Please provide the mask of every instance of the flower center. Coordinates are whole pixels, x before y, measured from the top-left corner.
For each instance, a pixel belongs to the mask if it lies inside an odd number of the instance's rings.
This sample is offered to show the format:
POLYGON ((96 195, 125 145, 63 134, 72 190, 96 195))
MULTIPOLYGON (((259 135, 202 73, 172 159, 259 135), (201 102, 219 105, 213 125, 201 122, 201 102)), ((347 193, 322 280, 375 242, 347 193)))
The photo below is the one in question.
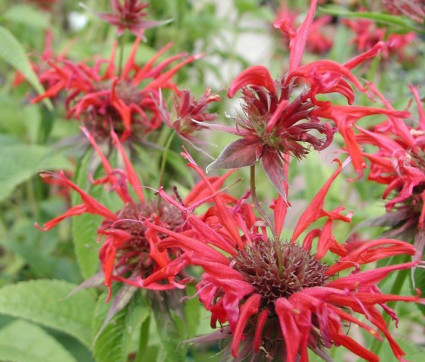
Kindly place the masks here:
MULTIPOLYGON (((112 228, 126 231, 133 236, 121 245, 120 245, 117 251, 117 259, 116 268, 120 270, 120 274, 124 275, 128 273, 136 273, 143 278, 151 274, 154 269, 154 262, 151 257, 151 253, 150 244, 146 236, 147 228, 141 220, 143 218, 148 218, 152 219, 155 214, 160 218, 161 224, 170 230, 178 230, 183 221, 180 213, 177 208, 162 201, 158 204, 156 200, 151 202, 146 202, 126 205, 122 210, 117 213, 119 220, 114 222, 110 220, 105 220, 102 226, 106 229, 112 228)), ((166 234, 157 233, 157 236, 161 239, 166 237, 166 234)))
POLYGON ((234 259, 234 268, 242 274, 247 282, 253 285, 258 293, 263 297, 263 306, 268 308, 274 314, 274 303, 277 299, 282 297, 286 298, 295 293, 307 288, 324 285, 327 279, 325 273, 328 267, 319 261, 305 249, 298 245, 286 242, 266 240, 240 251, 234 259))
MULTIPOLYGON (((129 242, 135 245, 142 246, 147 246, 146 236, 145 238, 146 227, 143 223, 137 222, 143 218, 150 218, 154 215, 157 215, 160 219, 162 224, 166 226, 170 230, 176 231, 182 223, 182 218, 180 213, 177 208, 162 201, 158 204, 156 200, 149 202, 131 204, 127 204, 118 214, 120 220, 114 224, 114 228, 124 230, 130 233, 133 237, 129 242)), ((160 239, 167 236, 164 234, 159 234, 160 239)))

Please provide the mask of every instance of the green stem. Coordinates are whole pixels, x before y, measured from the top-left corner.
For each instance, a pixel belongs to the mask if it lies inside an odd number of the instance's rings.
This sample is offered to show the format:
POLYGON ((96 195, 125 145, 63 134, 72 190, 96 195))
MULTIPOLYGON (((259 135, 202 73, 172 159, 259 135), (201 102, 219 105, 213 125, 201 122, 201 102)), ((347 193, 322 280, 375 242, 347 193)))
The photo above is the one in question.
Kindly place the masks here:
POLYGON ((251 198, 256 208, 263 218, 264 221, 271 231, 275 240, 277 240, 277 234, 274 226, 270 219, 266 213, 262 208, 260 204, 256 194, 255 177, 255 164, 250 166, 250 182, 251 194, 251 198))
MULTIPOLYGON (((397 275, 395 279, 389 294, 394 295, 399 295, 402 289, 404 283, 409 273, 408 269, 400 270, 397 275)), ((374 339, 370 349, 374 354, 378 355, 382 346, 383 342, 378 340, 379 339, 374 339)), ((383 317, 386 325, 388 326, 391 319, 390 315, 386 313, 383 317)), ((394 308, 395 301, 387 304, 389 308, 394 308)), ((400 262, 403 263, 408 261, 408 257, 406 257, 400 262)))
POLYGON ((159 186, 160 187, 161 187, 163 183, 163 179, 165 171, 165 167, 167 159, 168 152, 175 135, 175 132, 172 132, 169 136, 165 145, 164 150, 162 156, 160 171, 159 186))
POLYGON ((123 70, 124 54, 124 49, 126 37, 124 32, 124 34, 120 37, 119 46, 119 56, 118 71, 118 75, 120 78, 123 70))
POLYGON ((30 180, 29 179, 26 183, 26 191, 27 195, 33 214, 38 221, 40 216, 39 214, 38 203, 37 203, 33 187, 32 181, 30 180))

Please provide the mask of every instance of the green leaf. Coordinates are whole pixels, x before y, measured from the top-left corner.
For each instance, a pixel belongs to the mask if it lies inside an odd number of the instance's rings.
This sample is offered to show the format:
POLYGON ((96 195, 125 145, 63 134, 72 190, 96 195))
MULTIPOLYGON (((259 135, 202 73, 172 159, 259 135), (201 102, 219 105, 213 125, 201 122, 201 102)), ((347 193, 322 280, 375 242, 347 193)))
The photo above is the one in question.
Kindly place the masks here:
POLYGON ((0 360, 4 360, 18 362, 72 362, 76 361, 68 351, 50 335, 40 327, 24 321, 18 320, 8 325, 4 328, 0 330, 0 360))
MULTIPOLYGON (((88 214, 83 214, 72 219, 72 226, 73 240, 76 254, 83 277, 86 279, 94 275, 99 270, 99 264, 97 238, 97 230, 101 223, 102 218, 99 216, 88 214)), ((84 190, 88 185, 89 166, 93 152, 87 152, 81 161, 75 173, 74 182, 84 190)), ((72 194, 72 204, 75 205, 81 203, 81 201, 77 193, 72 194)))
MULTIPOLYGON (((1 26, 0 27, 0 58, 1 58, 8 63, 22 74, 36 90, 40 94, 44 92, 44 90, 39 81, 37 76, 33 70, 28 58, 23 47, 15 37, 9 30, 1 26)), ((52 103, 48 99, 44 100, 44 101, 48 109, 53 109, 52 103)))
MULTIPOLYGON (((422 291, 422 297, 424 297, 425 295, 424 291, 425 289, 425 269, 421 268, 416 268, 414 274, 413 281, 414 279, 415 288, 417 288, 422 291)), ((425 315, 425 305, 424 305, 417 303, 417 306, 423 315, 425 315)), ((415 290, 412 291, 415 293, 415 290)))
POLYGON ((41 146, 20 144, 10 145, 2 145, 0 147, 0 163, 2 171, 0 174, 0 202, 12 193, 16 186, 30 178, 42 169, 72 169, 71 163, 64 157, 54 153, 47 147, 41 146))
POLYGON ((34 28, 45 29, 47 28, 49 24, 48 14, 37 10, 33 7, 24 4, 20 4, 9 8, 3 15, 4 18, 12 22, 18 23, 30 26, 34 28))
POLYGON ((68 298, 65 297, 77 286, 73 284, 58 280, 33 280, 6 286, 0 289, 0 313, 20 317, 63 332, 69 334, 88 346, 90 345, 91 337, 91 322, 95 304, 92 294, 88 291, 84 290, 68 298))
POLYGON ((382 24, 387 25, 391 25, 395 26, 400 30, 404 32, 413 31, 420 33, 425 34, 425 28, 421 28, 417 26, 417 24, 408 18, 403 16, 399 16, 381 13, 367 12, 350 11, 340 7, 336 6, 328 6, 319 8, 319 12, 324 14, 328 14, 336 16, 340 16, 350 18, 360 18, 369 19, 382 24))
MULTIPOLYGON (((148 304, 144 298, 138 293, 132 299, 128 306, 117 313, 110 323, 104 329, 100 335, 96 340, 93 348, 96 361, 101 362, 117 362, 126 361, 129 353, 135 351, 137 347, 139 332, 143 323, 150 315, 148 304)), ((95 336, 103 324, 111 305, 105 302, 108 293, 103 293, 99 298, 96 307, 95 315, 93 321, 93 336, 95 336)))
POLYGON ((180 301, 183 296, 184 298, 184 292, 180 290, 171 290, 161 294, 157 293, 152 294, 153 299, 151 305, 154 315, 159 339, 162 343, 162 348, 160 352, 162 360, 185 361, 188 347, 187 345, 182 345, 181 343, 185 338, 188 332, 185 317, 185 313, 183 305, 180 301))

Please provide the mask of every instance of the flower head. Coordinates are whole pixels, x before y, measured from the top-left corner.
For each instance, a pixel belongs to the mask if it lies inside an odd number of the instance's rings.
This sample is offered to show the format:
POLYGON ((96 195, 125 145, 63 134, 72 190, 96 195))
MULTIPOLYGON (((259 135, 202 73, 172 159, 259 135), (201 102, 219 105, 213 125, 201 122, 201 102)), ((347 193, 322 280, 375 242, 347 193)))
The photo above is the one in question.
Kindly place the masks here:
POLYGON ((408 17, 418 23, 423 24, 425 16, 425 3, 421 0, 383 0, 382 3, 387 8, 390 13, 398 15, 402 14, 408 17))
MULTIPOLYGON (((337 220, 350 221, 351 213, 345 216, 341 207, 331 210, 324 209, 324 199, 332 183, 343 168, 339 165, 338 169, 325 184, 301 216, 294 230, 290 242, 269 238, 265 230, 244 209, 242 200, 232 207, 216 206, 215 211, 224 220, 233 220, 233 223, 218 225, 202 223, 193 213, 185 213, 186 221, 197 225, 192 236, 186 237, 164 229, 157 225, 151 227, 170 236, 159 243, 159 248, 181 248, 186 256, 185 264, 201 266, 204 271, 201 282, 197 286, 197 294, 207 310, 211 312, 211 327, 216 328, 220 324, 220 330, 205 338, 231 340, 229 349, 235 358, 243 358, 249 355, 261 358, 281 358, 286 361, 307 361, 308 348, 326 359, 326 348, 333 346, 343 346, 364 359, 378 362, 378 357, 346 334, 343 326, 347 322, 356 324, 377 339, 386 338, 397 358, 401 361, 404 353, 390 334, 378 308, 382 307, 394 319, 395 313, 385 303, 392 301, 424 301, 417 296, 386 295, 379 290, 377 283, 393 271, 406 269, 416 265, 418 261, 361 271, 360 266, 391 256, 406 254, 415 255, 415 247, 402 241, 386 239, 355 243, 354 247, 349 243, 339 244, 332 233, 332 225, 337 220), (334 254, 336 262, 328 264, 323 258, 328 252, 334 254), (322 228, 312 228, 312 223, 324 217, 325 222, 322 228), (312 246, 317 238, 317 246, 312 246), (237 229, 243 231, 241 236, 237 229)), ((283 223, 284 217, 278 217, 279 223, 283 223)), ((157 280, 153 274, 153 281, 157 280)))
POLYGON ((145 29, 162 25, 167 23, 170 21, 156 21, 144 19, 147 14, 144 10, 150 5, 139 0, 124 0, 123 5, 121 0, 111 0, 112 13, 103 13, 92 11, 103 20, 113 25, 118 27, 117 35, 122 35, 126 29, 137 36, 143 38, 145 29))
POLYGON ((69 117, 73 116, 82 120, 84 124, 97 139, 109 138, 111 128, 124 140, 131 135, 141 136, 159 127, 162 123, 161 114, 157 107, 160 95, 159 89, 169 89, 178 93, 178 88, 171 80, 175 73, 183 66, 199 58, 200 54, 187 57, 185 53, 179 53, 155 65, 159 57, 171 47, 171 43, 162 48, 154 57, 145 64, 139 66, 135 62, 135 57, 141 38, 137 38, 127 61, 120 74, 114 63, 115 49, 112 53, 110 61, 100 60, 91 67, 83 63, 75 63, 68 61, 49 62, 50 68, 39 76, 41 82, 47 82, 50 86, 45 93, 35 98, 32 102, 37 102, 45 98, 55 97, 60 92, 66 90, 68 94, 65 103, 69 117), (107 62, 107 68, 102 72, 101 64, 107 62), (183 58, 179 63, 168 69, 171 64, 183 58))
MULTIPOLYGON (((236 128, 216 125, 205 125, 243 137, 225 148, 219 156, 208 168, 237 168, 252 165, 261 159, 264 170, 280 195, 286 197, 285 185, 286 177, 284 164, 291 155, 299 159, 305 156, 310 147, 320 151, 329 146, 337 129, 341 134, 353 159, 353 164, 357 172, 361 173, 364 165, 359 147, 354 141, 353 124, 360 118, 373 114, 388 113, 385 109, 351 106, 355 99, 354 88, 365 93, 366 90, 351 72, 352 69, 368 59, 375 56, 381 49, 384 43, 378 43, 370 50, 342 64, 328 60, 320 60, 304 65, 300 64, 307 37, 314 15, 316 1, 312 1, 306 19, 291 38, 290 47, 289 72, 274 81, 265 66, 252 66, 237 76, 228 89, 228 96, 233 97, 238 90, 242 90, 243 115, 235 118, 236 128), (347 99, 349 106, 334 105, 329 101, 318 100, 317 96, 331 93, 339 94, 347 99), (335 127, 329 120, 334 121, 335 127)), ((276 26, 282 26, 277 21, 276 26)))
MULTIPOLYGON (((52 184, 57 184, 77 192, 82 200, 82 204, 77 204, 61 215, 46 223, 41 227, 36 224, 38 228, 44 231, 49 230, 66 218, 88 213, 102 216, 103 220, 99 226, 98 231, 99 240, 103 240, 99 253, 105 284, 111 292, 111 286, 114 281, 123 282, 132 286, 140 287, 142 281, 155 272, 170 265, 176 256, 173 251, 158 251, 157 243, 167 235, 160 233, 146 225, 146 220, 178 233, 187 231, 188 227, 183 222, 181 211, 176 207, 165 201, 150 201, 146 199, 139 179, 116 134, 112 132, 112 138, 121 155, 124 165, 124 169, 114 169, 101 151, 94 138, 87 129, 83 129, 101 160, 106 174, 103 178, 93 181, 95 185, 108 185, 110 190, 118 196, 122 204, 118 210, 108 208, 68 179, 63 172, 58 174, 48 173, 41 173, 42 177, 52 184)), ((206 197, 203 183, 195 186, 183 202, 188 207, 194 204, 198 205, 206 197)), ((164 290, 183 287, 179 281, 180 277, 176 275, 167 279, 167 283, 152 283, 146 288, 156 290, 164 290)), ((221 177, 209 178, 215 190, 219 189, 228 175, 221 177)))
POLYGON ((220 101, 220 97, 216 94, 212 94, 210 88, 207 88, 202 97, 196 100, 189 90, 183 90, 177 94, 174 95, 173 104, 173 110, 169 113, 164 105, 161 109, 164 122, 170 127, 174 129, 178 135, 184 139, 197 143, 198 142, 193 134, 198 130, 204 128, 199 123, 215 121, 217 114, 208 112, 207 108, 211 103, 220 101))
MULTIPOLYGON (((331 38, 324 32, 324 27, 330 23, 332 19, 330 16, 326 15, 317 18, 312 22, 310 30, 307 35, 306 46, 307 51, 316 54, 324 54, 332 48, 333 43, 331 38)), ((289 46, 290 40, 296 33, 296 27, 295 25, 298 14, 294 10, 288 9, 283 2, 274 22, 274 26, 279 28, 282 32, 283 40, 286 46, 289 46)))
POLYGON ((396 55, 400 61, 404 61, 408 59, 405 53, 405 48, 413 42, 416 38, 415 32, 411 32, 404 34, 390 34, 386 40, 386 28, 378 28, 373 21, 366 19, 345 19, 344 23, 356 34, 352 41, 359 52, 363 52, 369 50, 378 43, 385 40, 382 50, 382 57, 386 59, 393 55, 396 55))
MULTIPOLYGON (((410 229, 416 231, 424 229, 425 215, 425 164, 424 160, 425 150, 425 112, 418 93, 414 86, 409 86, 416 101, 419 118, 417 122, 410 122, 398 117, 390 117, 384 122, 368 130, 358 127, 361 133, 357 137, 358 142, 363 145, 371 145, 377 148, 374 153, 364 151, 363 156, 370 160, 370 170, 368 179, 387 186, 382 196, 384 199, 388 199, 386 206, 387 211, 391 213, 391 221, 387 216, 380 220, 388 226, 392 226, 393 234, 400 234, 410 229)), ((388 108, 392 109, 391 104, 372 86, 371 87, 388 108)), ((424 245, 421 241, 417 246, 419 250, 423 250, 424 245)))

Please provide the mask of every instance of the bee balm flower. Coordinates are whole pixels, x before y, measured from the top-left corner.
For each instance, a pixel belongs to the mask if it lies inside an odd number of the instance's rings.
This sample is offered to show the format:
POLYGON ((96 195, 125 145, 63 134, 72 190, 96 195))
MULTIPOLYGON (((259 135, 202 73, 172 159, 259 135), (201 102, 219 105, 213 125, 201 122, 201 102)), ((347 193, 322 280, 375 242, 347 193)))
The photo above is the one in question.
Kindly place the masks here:
MULTIPOLYGON (((216 328, 220 324, 220 329, 208 336, 200 337, 194 340, 227 340, 231 342, 227 350, 236 358, 281 359, 289 362, 308 361, 308 348, 326 360, 330 360, 325 349, 335 346, 343 346, 360 357, 370 361, 379 361, 378 357, 347 334, 344 326, 347 322, 356 324, 377 339, 387 339, 396 358, 402 361, 404 353, 391 335, 381 314, 381 307, 394 319, 396 313, 385 304, 392 301, 425 302, 417 296, 383 295, 377 284, 393 271, 402 270, 417 265, 417 261, 360 271, 360 267, 394 255, 415 255, 415 248, 406 242, 390 239, 375 240, 355 243, 355 247, 349 243, 338 244, 332 232, 332 224, 337 220, 350 221, 350 215, 344 217, 341 206, 331 211, 323 209, 324 199, 333 181, 342 169, 340 165, 337 170, 321 189, 301 216, 289 242, 268 237, 266 232, 249 218, 243 218, 241 203, 232 208, 217 205, 216 211, 222 219, 234 221, 220 227, 201 223, 193 213, 185 213, 188 222, 198 225, 194 235, 189 237, 165 229, 157 225, 149 225, 159 232, 165 233, 170 236, 159 243, 159 248, 179 248, 184 251, 185 265, 195 265, 203 268, 202 280, 197 286, 197 293, 201 302, 211 314, 211 327, 216 328), (313 221, 325 218, 325 225, 320 228, 311 228, 313 221), (324 257, 329 252, 337 258, 331 263, 325 262, 324 257), (234 232, 236 225, 243 231, 242 235, 234 232), (317 239, 317 247, 312 246, 317 239), (305 237, 299 237, 306 231, 305 237)), ((161 278, 161 274, 157 272, 157 278, 153 275, 152 282, 161 278)), ((170 276, 165 267, 163 275, 170 276)))

